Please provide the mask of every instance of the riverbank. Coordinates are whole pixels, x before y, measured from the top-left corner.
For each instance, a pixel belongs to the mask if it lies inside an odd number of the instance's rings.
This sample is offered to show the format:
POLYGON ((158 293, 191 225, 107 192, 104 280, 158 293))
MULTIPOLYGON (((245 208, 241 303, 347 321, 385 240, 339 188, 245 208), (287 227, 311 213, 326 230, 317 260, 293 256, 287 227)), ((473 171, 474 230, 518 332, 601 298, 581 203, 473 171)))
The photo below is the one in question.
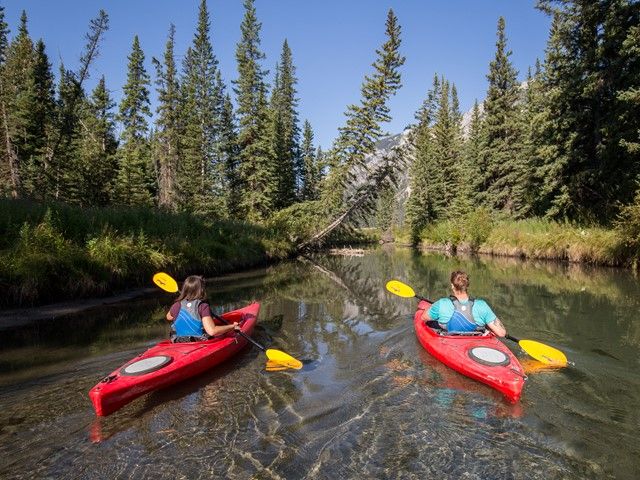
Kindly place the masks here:
MULTIPOLYGON (((14 309, 49 304, 64 304, 68 300, 81 303, 85 299, 97 299, 127 294, 132 290, 148 287, 152 275, 158 271, 168 271, 179 280, 192 273, 211 277, 267 265, 291 257, 295 252, 296 237, 278 222, 259 225, 238 221, 206 218, 185 213, 172 213, 150 208, 107 207, 103 208, 84 208, 57 202, 43 204, 25 200, 0 199, 0 309, 14 309)), ((357 231, 350 230, 334 235, 326 245, 347 246, 376 243, 379 239, 374 229, 362 229, 357 231)))
POLYGON ((211 220, 182 213, 177 214, 142 208, 84 208, 58 203, 45 204, 2 199, 0 203, 0 284, 3 294, 0 298, 0 308, 31 306, 73 299, 113 295, 123 291, 148 286, 154 271, 165 270, 180 279, 189 274, 218 275, 242 269, 264 265, 289 255, 291 246, 264 227, 228 220, 211 220))
MULTIPOLYGON (((429 225, 419 233, 418 247, 425 250, 487 254, 497 256, 515 257, 525 259, 538 259, 595 265, 638 268, 640 255, 637 235, 624 229, 630 223, 618 224, 612 228, 594 227, 586 227, 540 219, 530 219, 517 221, 493 219, 489 214, 476 213, 460 221, 448 220, 429 225)), ((394 241, 401 244, 411 244, 412 240, 409 232, 405 230, 395 230, 394 241)))

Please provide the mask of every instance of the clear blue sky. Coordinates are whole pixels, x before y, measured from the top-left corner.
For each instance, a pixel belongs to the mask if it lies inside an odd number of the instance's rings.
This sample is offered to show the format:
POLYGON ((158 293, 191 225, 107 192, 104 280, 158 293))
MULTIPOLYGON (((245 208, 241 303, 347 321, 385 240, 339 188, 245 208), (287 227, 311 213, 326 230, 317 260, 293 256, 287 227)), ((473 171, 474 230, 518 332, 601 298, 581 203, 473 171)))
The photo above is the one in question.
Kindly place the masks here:
MULTIPOLYGON (((384 24, 388 9, 393 7, 402 28, 402 53, 407 57, 402 72, 403 87, 391 103, 393 121, 383 127, 394 134, 413 121, 414 113, 422 102, 436 71, 457 84, 462 111, 469 109, 476 98, 481 100, 486 94, 488 65, 494 54, 497 18, 501 15, 506 18, 506 31, 513 62, 523 80, 529 66, 534 64, 537 57, 543 58, 550 22, 548 17, 534 8, 534 0, 256 0, 257 15, 262 24, 262 48, 266 55, 264 66, 270 70, 269 81, 280 54, 283 39, 288 39, 297 69, 300 119, 312 122, 317 143, 328 149, 343 122, 346 106, 359 100, 360 88, 364 75, 370 73, 376 50, 384 40, 384 24)), ((0 1, 13 34, 17 29, 20 11, 27 10, 29 32, 34 39, 43 38, 56 75, 60 58, 69 69, 77 67, 89 21, 102 7, 110 16, 110 28, 102 45, 101 56, 93 66, 89 89, 103 73, 115 99, 119 100, 126 77, 126 63, 134 34, 138 34, 146 57, 147 71, 154 77, 151 56, 161 58, 170 22, 176 24, 176 52, 180 60, 194 36, 199 0, 6 0, 0 1)), ((208 0, 213 45, 226 84, 236 78, 235 46, 239 39, 243 13, 242 0, 208 0)), ((155 105, 155 91, 151 97, 155 105)))

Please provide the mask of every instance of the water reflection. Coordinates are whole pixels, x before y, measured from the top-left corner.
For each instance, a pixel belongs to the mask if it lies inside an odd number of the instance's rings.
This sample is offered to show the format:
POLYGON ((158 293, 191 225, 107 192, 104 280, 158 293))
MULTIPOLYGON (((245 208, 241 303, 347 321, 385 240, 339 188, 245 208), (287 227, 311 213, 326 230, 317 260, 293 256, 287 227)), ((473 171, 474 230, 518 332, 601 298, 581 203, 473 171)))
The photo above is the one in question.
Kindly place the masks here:
POLYGON ((162 294, 6 332, 0 354, 0 477, 65 478, 176 477, 199 478, 495 478, 634 478, 640 463, 640 376, 636 370, 639 363, 638 281, 628 271, 498 259, 449 257, 402 250, 375 249, 360 257, 321 255, 209 281, 209 298, 219 311, 235 308, 257 299, 263 302, 255 340, 304 360, 303 370, 264 372, 264 354, 252 348, 206 374, 143 397, 105 419, 96 422, 86 392, 101 377, 168 333, 163 316, 173 297, 162 294), (425 352, 415 338, 411 321, 416 302, 387 294, 383 284, 395 277, 413 286, 417 293, 431 298, 447 294, 449 272, 457 267, 470 272, 473 294, 487 299, 514 335, 547 343, 563 350, 576 366, 562 370, 542 368, 512 345, 530 375, 520 403, 511 406, 496 392, 443 366, 425 352), (615 462, 609 446, 615 444, 615 462))

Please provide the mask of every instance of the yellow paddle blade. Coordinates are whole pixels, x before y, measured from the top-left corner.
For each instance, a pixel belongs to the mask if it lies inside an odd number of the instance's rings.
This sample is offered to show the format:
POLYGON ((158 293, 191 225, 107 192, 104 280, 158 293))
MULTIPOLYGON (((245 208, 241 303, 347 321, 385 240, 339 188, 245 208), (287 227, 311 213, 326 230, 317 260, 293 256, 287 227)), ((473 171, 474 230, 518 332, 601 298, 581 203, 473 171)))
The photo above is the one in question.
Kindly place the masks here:
POLYGON ((297 369, 301 369, 303 365, 300 361, 289 355, 284 352, 274 349, 267 349, 265 353, 267 357, 271 362, 276 363, 289 368, 297 369))
POLYGON ((409 286, 397 280, 390 280, 386 285, 386 289, 390 292, 401 297, 408 298, 415 297, 415 293, 413 289, 409 286))
POLYGON ((167 292, 174 293, 178 291, 178 286, 175 280, 169 275, 163 272, 158 272, 153 277, 153 282, 158 286, 167 292))
POLYGON ((567 366, 568 362, 567 358, 564 353, 550 346, 531 340, 520 340, 519 344, 524 351, 529 355, 539 361, 546 364, 561 367, 567 366))
POLYGON ((280 363, 269 360, 268 359, 265 366, 265 370, 270 372, 288 370, 290 367, 280 364, 280 363))

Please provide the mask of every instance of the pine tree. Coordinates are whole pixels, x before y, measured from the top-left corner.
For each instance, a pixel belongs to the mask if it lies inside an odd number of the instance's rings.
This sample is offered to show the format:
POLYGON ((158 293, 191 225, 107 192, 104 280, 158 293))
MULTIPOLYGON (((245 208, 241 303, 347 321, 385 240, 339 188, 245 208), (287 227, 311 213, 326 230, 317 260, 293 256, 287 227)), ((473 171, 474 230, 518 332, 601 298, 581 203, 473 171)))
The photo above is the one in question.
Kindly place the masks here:
MULTIPOLYGON (((9 152, 6 149, 6 141, 0 141, 0 195, 6 196, 10 194, 12 187, 9 152)), ((4 7, 0 5, 0 86, 4 81, 4 66, 6 59, 6 55, 9 43, 8 38, 10 32, 5 19, 4 7)), ((4 96, 0 94, 0 135, 5 140, 7 130, 5 127, 4 119, 6 115, 4 96)))
MULTIPOLYGON (((620 122, 625 124, 622 129, 624 133, 620 135, 620 145, 624 147, 629 155, 637 158, 640 153, 640 121, 638 121, 638 116, 632 113, 640 111, 640 24, 629 28, 627 36, 623 41, 620 55, 624 62, 632 66, 629 70, 629 78, 625 85, 618 90, 617 95, 617 100, 621 105, 621 109, 624 113, 620 118, 620 122)), ((640 196, 636 193, 636 203, 640 196)))
POLYGON ((269 111, 267 104, 267 87, 263 78, 268 72, 261 68, 260 62, 265 56, 260 50, 260 34, 261 25, 257 20, 254 0, 244 0, 245 13, 241 26, 241 39, 236 48, 236 56, 239 76, 235 90, 237 96, 239 124, 238 142, 239 148, 239 167, 238 171, 243 190, 241 208, 249 221, 260 221, 266 219, 274 210, 278 188, 278 179, 272 144, 268 129, 269 111))
POLYGON ((34 94, 33 109, 30 114, 32 123, 30 147, 32 154, 26 161, 24 175, 24 193, 35 198, 44 199, 48 190, 46 171, 48 167, 47 162, 47 150, 51 148, 50 142, 53 136, 55 112, 54 90, 54 80, 50 65, 43 41, 39 40, 35 47, 33 69, 31 74, 33 79, 34 94))
POLYGON ((158 206, 174 211, 177 207, 176 192, 176 176, 179 164, 180 154, 180 88, 174 55, 174 48, 175 26, 171 23, 164 55, 164 64, 153 57, 153 62, 156 68, 156 82, 158 95, 157 143, 157 154, 156 158, 158 175, 158 206))
POLYGON ((314 145, 314 134, 311 125, 308 120, 305 120, 303 128, 303 138, 301 150, 301 155, 303 163, 303 167, 301 176, 302 188, 302 200, 314 200, 318 198, 318 191, 320 172, 314 145))
POLYGON ((527 211, 526 198, 526 184, 529 168, 522 155, 522 135, 519 108, 520 97, 516 71, 510 60, 511 51, 507 49, 504 18, 500 17, 498 21, 496 49, 495 59, 491 61, 488 75, 489 85, 487 97, 484 104, 485 113, 483 125, 484 129, 483 138, 485 142, 481 157, 481 171, 483 179, 480 191, 486 191, 486 199, 488 207, 504 211, 513 216, 521 216, 527 211))
POLYGON ((315 158, 315 162, 317 174, 316 190, 317 190, 316 196, 320 196, 321 186, 323 181, 327 174, 329 160, 327 158, 327 154, 323 150, 320 145, 316 150, 315 158))
POLYGON ((480 164, 483 143, 484 143, 482 135, 484 131, 482 124, 482 115, 479 103, 476 98, 473 106, 466 140, 464 142, 464 150, 465 163, 468 169, 468 175, 467 179, 470 187, 470 195, 475 205, 487 205, 486 192, 481 189, 479 183, 483 178, 483 174, 480 164))
POLYGON ((366 76, 361 88, 361 100, 359 105, 350 105, 345 114, 347 118, 345 126, 340 128, 338 137, 330 155, 330 171, 322 187, 323 204, 330 215, 343 208, 344 198, 357 170, 366 168, 365 157, 374 151, 376 142, 384 135, 380 124, 391 120, 389 108, 387 102, 401 86, 399 68, 404 64, 405 58, 399 54, 400 41, 400 27, 393 11, 389 10, 385 26, 387 40, 377 52, 378 57, 373 64, 374 72, 371 76, 366 76))
POLYGON ((392 185, 385 185, 382 190, 379 197, 376 212, 376 226, 383 234, 389 231, 393 225, 394 215, 394 211, 396 204, 395 198, 396 190, 392 185))
POLYGON ((76 150, 78 160, 76 164, 80 189, 79 203, 90 206, 105 206, 111 203, 114 185, 118 170, 116 153, 117 149, 117 141, 115 135, 115 123, 113 110, 115 103, 111 98, 106 85, 105 77, 103 75, 92 93, 90 99, 82 102, 82 108, 79 122, 82 127, 80 132, 76 150))
POLYGON ((437 218, 440 213, 437 200, 440 194, 439 187, 444 181, 441 170, 435 165, 432 127, 437 109, 437 101, 441 96, 441 81, 435 74, 432 87, 429 91, 425 100, 416 115, 417 123, 412 133, 413 159, 409 171, 409 194, 406 207, 406 221, 409 228, 412 243, 417 244, 420 239, 420 234, 426 226, 437 218))
POLYGON ((122 144, 118 153, 119 169, 116 184, 116 196, 117 202, 126 205, 148 205, 152 204, 151 183, 150 148, 148 138, 148 126, 147 119, 151 114, 150 110, 149 91, 150 80, 144 66, 144 54, 140 46, 137 34, 133 39, 132 51, 128 58, 128 69, 127 82, 123 89, 123 96, 119 109, 118 120, 123 124, 122 144))
POLYGON ((76 150, 81 129, 80 120, 86 100, 83 84, 89 76, 89 70, 92 63, 98 56, 100 49, 100 41, 103 35, 108 29, 108 15, 101 9, 96 17, 90 21, 89 32, 85 35, 86 43, 80 59, 80 64, 76 72, 65 69, 61 62, 54 133, 47 149, 45 162, 48 186, 48 195, 56 199, 79 203, 83 203, 82 179, 79 174, 83 167, 78 164, 79 158, 76 150))
POLYGON ((48 153, 47 172, 48 195, 53 198, 73 203, 83 203, 82 167, 79 163, 77 148, 81 134, 80 119, 82 115, 82 111, 86 104, 85 94, 78 82, 75 73, 66 69, 62 62, 59 69, 56 105, 56 118, 55 123, 56 137, 51 148, 48 153))
POLYGON ((224 97, 221 120, 220 143, 220 150, 223 156, 227 189, 226 201, 227 203, 226 209, 230 217, 233 218, 239 215, 242 192, 239 176, 239 154, 237 130, 234 110, 230 95, 226 94, 224 97))
POLYGON ((6 60, 2 67, 1 104, 0 106, 4 129, 4 150, 3 154, 9 175, 9 182, 8 189, 13 199, 24 195, 24 170, 35 152, 33 144, 35 132, 37 128, 33 114, 36 107, 36 90, 33 72, 35 61, 35 55, 33 43, 28 32, 26 14, 23 10, 17 35, 10 43, 6 52, 6 60))
POLYGON ((302 167, 300 157, 298 115, 296 109, 298 102, 295 88, 297 81, 290 48, 286 39, 283 44, 280 62, 277 66, 270 107, 272 116, 271 125, 273 141, 273 148, 278 174, 278 188, 274 208, 280 209, 291 205, 300 194, 301 190, 301 184, 300 179, 302 167))
POLYGON ((627 148, 637 140, 640 120, 637 114, 637 103, 632 101, 634 94, 640 86, 640 62, 637 49, 640 12, 636 2, 631 0, 567 1, 562 3, 540 0, 539 6, 553 17, 542 79, 544 91, 543 125, 537 139, 542 157, 544 170, 554 175, 545 179, 543 190, 549 206, 546 214, 551 217, 608 222, 615 214, 621 204, 628 202, 632 198, 640 168, 638 153, 627 148))
POLYGON ((527 77, 521 116, 523 136, 523 143, 522 154, 530 168, 530 177, 527 187, 527 198, 526 203, 531 206, 530 214, 542 217, 549 208, 548 197, 543 194, 544 184, 548 182, 547 175, 551 173, 547 171, 544 162, 544 151, 538 143, 541 133, 541 126, 545 125, 544 103, 545 103, 540 60, 536 60, 534 73, 529 67, 527 77))
POLYGON ((183 160, 178 171, 178 184, 181 208, 213 216, 226 216, 226 205, 225 162, 220 147, 221 126, 224 97, 224 86, 219 75, 218 61, 214 53, 210 38, 210 20, 205 0, 200 1, 197 29, 191 46, 188 50, 183 64, 183 107, 181 111, 185 126, 182 138, 183 160))
POLYGON ((437 145, 439 138, 443 139, 439 146, 442 152, 440 160, 445 177, 446 190, 443 195, 445 201, 444 208, 445 214, 448 218, 461 219, 471 211, 473 203, 470 182, 471 169, 464 156, 462 134, 462 117, 459 107, 459 103, 456 86, 452 82, 450 92, 450 101, 448 106, 445 98, 441 98, 441 109, 447 109, 447 113, 439 113, 438 118, 442 118, 442 127, 437 120, 434 129, 434 134, 437 145), (438 133, 442 130, 442 136, 438 133))
POLYGON ((0 5, 0 67, 5 63, 7 50, 9 43, 8 39, 10 31, 7 24, 5 20, 5 16, 4 7, 0 5))
POLYGON ((461 214, 463 209, 462 205, 466 203, 467 193, 462 178, 463 173, 460 138, 460 114, 457 104, 457 93, 455 97, 456 106, 452 106, 452 91, 449 81, 442 77, 440 84, 440 92, 434 125, 431 129, 432 140, 431 149, 433 163, 432 168, 440 173, 431 181, 438 179, 439 183, 433 182, 437 189, 437 194, 433 200, 435 218, 444 217, 450 217, 456 214, 461 214))

